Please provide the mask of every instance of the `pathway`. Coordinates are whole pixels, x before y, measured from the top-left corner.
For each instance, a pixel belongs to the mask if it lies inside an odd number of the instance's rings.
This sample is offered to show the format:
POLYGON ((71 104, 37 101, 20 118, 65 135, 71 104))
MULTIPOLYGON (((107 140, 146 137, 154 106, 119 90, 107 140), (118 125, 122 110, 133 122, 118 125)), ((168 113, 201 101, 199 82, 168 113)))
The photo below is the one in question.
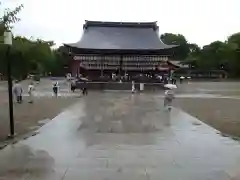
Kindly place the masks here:
POLYGON ((79 179, 84 180, 158 180, 227 180, 240 178, 240 143, 227 137, 223 137, 215 130, 189 115, 177 109, 173 109, 170 114, 162 108, 162 99, 150 94, 143 95, 135 94, 135 95, 116 93, 94 93, 90 96, 80 99, 78 103, 59 115, 52 121, 41 128, 38 135, 9 146, 0 151, 0 179, 3 180, 29 179, 34 180, 75 180, 79 179))

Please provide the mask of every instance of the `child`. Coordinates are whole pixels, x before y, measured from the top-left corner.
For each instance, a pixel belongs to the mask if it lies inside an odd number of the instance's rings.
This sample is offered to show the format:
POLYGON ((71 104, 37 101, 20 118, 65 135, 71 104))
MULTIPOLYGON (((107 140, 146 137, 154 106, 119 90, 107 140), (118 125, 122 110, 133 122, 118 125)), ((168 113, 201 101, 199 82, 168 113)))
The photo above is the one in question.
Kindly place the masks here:
POLYGON ((88 94, 87 85, 87 84, 84 80, 83 84, 82 93, 83 95, 87 95, 88 94))
POLYGON ((29 101, 29 103, 33 103, 33 92, 35 88, 33 84, 33 82, 31 82, 28 87, 29 101))

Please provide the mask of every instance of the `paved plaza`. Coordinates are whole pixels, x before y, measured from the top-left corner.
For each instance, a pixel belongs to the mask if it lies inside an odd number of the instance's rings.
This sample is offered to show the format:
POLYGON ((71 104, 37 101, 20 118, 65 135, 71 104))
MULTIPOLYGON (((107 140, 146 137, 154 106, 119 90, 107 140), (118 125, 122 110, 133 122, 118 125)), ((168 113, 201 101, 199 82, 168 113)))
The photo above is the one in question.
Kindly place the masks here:
POLYGON ((236 180, 240 179, 240 146, 239 142, 223 136, 216 130, 178 109, 174 108, 170 113, 163 108, 163 99, 155 94, 136 94, 113 92, 92 92, 88 97, 80 98, 77 103, 60 114, 50 122, 40 129, 37 135, 8 146, 0 151, 0 180, 7 180, 76 180, 78 179, 85 180, 157 180, 236 180))

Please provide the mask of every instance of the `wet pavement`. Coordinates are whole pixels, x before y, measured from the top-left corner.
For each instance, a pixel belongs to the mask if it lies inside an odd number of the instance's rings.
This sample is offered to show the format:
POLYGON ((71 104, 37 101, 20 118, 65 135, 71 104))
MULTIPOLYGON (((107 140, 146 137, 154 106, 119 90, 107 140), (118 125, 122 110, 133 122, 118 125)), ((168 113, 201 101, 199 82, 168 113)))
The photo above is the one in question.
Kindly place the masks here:
POLYGON ((177 93, 180 94, 205 94, 223 96, 235 96, 240 97, 240 82, 238 81, 233 82, 229 81, 230 82, 226 81, 227 82, 195 82, 185 83, 178 86, 177 93))
POLYGON ((78 103, 68 109, 60 114, 46 125, 39 129, 39 134, 9 146, 0 151, 0 179, 3 180, 64 180, 73 180, 77 179, 86 180, 132 180, 136 179, 157 180, 227 180, 240 178, 240 146, 239 142, 226 137, 221 136, 216 130, 206 125, 189 115, 177 109, 173 109, 170 113, 163 108, 162 98, 149 94, 109 93, 95 92, 86 97, 80 99, 78 103))
MULTIPOLYGON (((177 96, 177 97, 182 98, 229 98, 240 99, 240 82, 237 81, 233 82, 229 81, 223 82, 198 82, 190 81, 189 83, 185 82, 182 84, 176 84, 178 85, 178 89, 176 90, 177 96)), ((80 90, 76 90, 76 92, 71 94, 70 90, 69 85, 64 78, 42 78, 40 83, 35 85, 35 89, 34 93, 36 97, 51 97, 53 96, 52 87, 53 82, 54 82, 58 81, 60 88, 59 97, 78 97, 80 93, 81 94, 80 90)), ((24 96, 28 96, 27 92, 27 88, 30 81, 26 80, 21 82, 23 86, 24 90, 24 96)), ((1 82, 0 80, 0 92, 3 91, 7 92, 7 82, 3 81, 1 82)), ((110 90, 106 90, 106 92, 127 93, 131 92, 131 89, 124 91, 110 90)), ((157 94, 162 97, 163 97, 163 91, 147 91, 149 92, 144 92, 146 93, 157 94)))

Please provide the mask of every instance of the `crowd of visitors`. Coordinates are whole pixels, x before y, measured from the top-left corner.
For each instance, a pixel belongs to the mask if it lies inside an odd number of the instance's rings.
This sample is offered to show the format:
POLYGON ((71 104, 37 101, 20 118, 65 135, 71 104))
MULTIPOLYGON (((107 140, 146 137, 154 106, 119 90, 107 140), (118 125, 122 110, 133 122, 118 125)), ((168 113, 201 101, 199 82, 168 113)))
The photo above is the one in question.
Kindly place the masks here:
MULTIPOLYGON (((175 94, 174 89, 178 87, 176 86, 177 82, 177 78, 175 77, 162 76, 158 76, 159 81, 164 83, 166 85, 171 85, 169 86, 165 86, 166 88, 164 95, 164 107, 170 109, 173 99, 175 98, 175 94)), ((20 82, 21 81, 15 81, 15 83, 13 86, 13 92, 16 102, 20 104, 23 102, 23 88, 20 82)), ((70 74, 67 74, 66 78, 67 82, 69 85, 69 91, 71 92, 75 92, 75 90, 80 87, 77 87, 77 83, 80 79, 72 78, 70 74)), ((32 80, 29 84, 28 89, 28 97, 29 103, 33 103, 34 101, 34 93, 35 87, 33 82, 32 80)), ((88 83, 86 78, 82 78, 81 85, 80 90, 81 88, 81 94, 84 96, 88 95, 88 83)), ((53 93, 54 97, 58 97, 60 87, 58 81, 57 81, 53 83, 52 88, 53 93)), ((134 93, 136 92, 136 83, 133 79, 131 83, 132 85, 131 92, 134 93)), ((180 78, 179 76, 179 82, 181 85, 184 81, 185 77, 181 76, 180 78)), ((189 77, 185 78, 188 80, 191 78, 189 77)))

